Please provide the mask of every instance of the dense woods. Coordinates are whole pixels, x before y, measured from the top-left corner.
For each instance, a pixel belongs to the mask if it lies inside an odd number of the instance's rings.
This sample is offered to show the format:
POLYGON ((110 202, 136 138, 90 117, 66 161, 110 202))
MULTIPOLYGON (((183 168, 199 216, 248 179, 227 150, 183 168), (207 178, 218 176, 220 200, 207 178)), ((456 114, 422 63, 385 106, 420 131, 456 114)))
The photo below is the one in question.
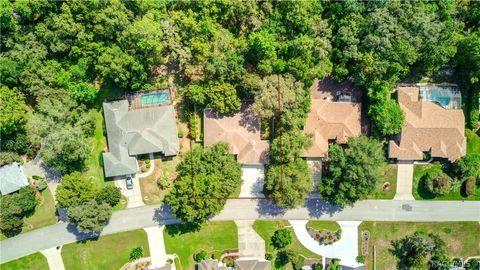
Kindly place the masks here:
MULTIPOLYGON (((1 33, 0 54, 0 102, 8 105, 0 107, 0 151, 34 156, 38 150, 48 165, 65 174, 83 170, 90 151, 89 143, 96 125, 90 110, 99 110, 104 97, 111 93, 168 86, 172 77, 181 94, 187 94, 184 90, 189 72, 205 74, 190 81, 190 99, 199 108, 210 107, 227 114, 239 109, 241 99, 254 99, 253 109, 267 124, 274 154, 280 128, 286 133, 285 146, 290 152, 285 155, 286 188, 299 193, 280 204, 290 208, 300 204, 308 191, 310 176, 305 174, 306 164, 297 154, 310 143, 308 137, 289 140, 288 134, 297 134, 303 127, 309 108, 309 88, 314 79, 331 75, 338 81, 350 79, 366 93, 366 110, 372 122, 372 134, 381 140, 400 131, 405 117, 391 93, 398 82, 455 82, 461 86, 468 128, 475 128, 478 124, 478 102, 480 94, 480 3, 472 0, 416 1, 255 1, 251 0, 147 1, 14 1, 0 0, 1 33), (278 126, 275 100, 277 77, 269 74, 280 74, 282 97, 282 125, 278 126)), ((277 193, 278 161, 274 155, 266 177, 266 193, 277 193)), ((210 172, 197 175, 199 184, 210 172)), ((339 160, 344 154, 336 149, 339 160)), ((181 185, 174 188, 181 193, 181 185)), ((354 198, 343 198, 344 203, 354 198)))

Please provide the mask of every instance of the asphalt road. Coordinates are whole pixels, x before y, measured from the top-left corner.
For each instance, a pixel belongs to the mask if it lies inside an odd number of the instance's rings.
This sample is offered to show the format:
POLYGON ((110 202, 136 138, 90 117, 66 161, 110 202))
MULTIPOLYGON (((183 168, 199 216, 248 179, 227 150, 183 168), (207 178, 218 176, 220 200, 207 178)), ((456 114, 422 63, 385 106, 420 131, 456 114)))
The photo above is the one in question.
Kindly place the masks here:
MULTIPOLYGON (((480 221, 480 201, 404 201, 382 200, 369 200, 358 202, 353 206, 342 209, 328 204, 320 200, 309 199, 305 207, 285 211, 275 206, 268 200, 233 199, 235 200, 228 200, 223 211, 211 220, 217 221, 228 220, 275 219, 304 220, 309 219, 332 220, 389 221, 480 221)), ((63 223, 42 228, 7 239, 0 242, 0 263, 4 263, 45 249, 74 242, 93 237, 94 235, 79 234, 73 226, 63 223)), ((101 234, 104 235, 162 224, 169 224, 178 223, 167 207, 159 205, 151 205, 114 212, 110 221, 101 234)))

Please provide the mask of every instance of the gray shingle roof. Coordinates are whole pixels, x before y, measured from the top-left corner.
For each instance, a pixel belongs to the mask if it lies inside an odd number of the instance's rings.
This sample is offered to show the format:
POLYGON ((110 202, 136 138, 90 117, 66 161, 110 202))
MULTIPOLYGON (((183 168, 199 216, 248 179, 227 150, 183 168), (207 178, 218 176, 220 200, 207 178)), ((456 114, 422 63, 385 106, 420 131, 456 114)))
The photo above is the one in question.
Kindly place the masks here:
POLYGON ((103 154, 104 164, 105 176, 109 177, 137 173, 137 167, 135 155, 160 152, 167 156, 177 155, 179 148, 179 143, 174 110, 172 105, 166 106, 146 108, 131 111, 127 110, 129 105, 127 100, 122 100, 103 104, 107 133, 109 152, 103 154))
POLYGON ((22 166, 16 162, 0 167, 0 193, 3 195, 9 194, 13 192, 17 191, 23 187, 30 185, 27 178, 24 174, 22 166))

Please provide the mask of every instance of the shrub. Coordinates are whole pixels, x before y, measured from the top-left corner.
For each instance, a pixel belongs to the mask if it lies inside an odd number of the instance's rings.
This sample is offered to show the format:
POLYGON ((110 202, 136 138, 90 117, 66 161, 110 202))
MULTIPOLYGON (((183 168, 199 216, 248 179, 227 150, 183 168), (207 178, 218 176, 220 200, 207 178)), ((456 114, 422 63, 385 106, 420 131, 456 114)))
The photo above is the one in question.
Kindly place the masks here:
POLYGON ((476 186, 475 184, 476 180, 475 177, 468 177, 466 181, 464 182, 465 188, 465 194, 468 196, 474 195, 476 186))
POLYGON ((469 259, 465 264, 465 269, 468 270, 478 270, 480 266, 480 259, 478 259, 472 258, 474 259, 469 259))
POLYGON ((273 259, 273 255, 272 254, 267 252, 265 255, 265 259, 271 261, 273 259))
POLYGON ((130 260, 132 260, 132 261, 142 257, 143 255, 143 247, 139 246, 134 248, 133 248, 130 253, 130 260))
POLYGON ((313 270, 323 270, 323 264, 319 262, 317 263, 315 263, 313 267, 313 270))
POLYGON ((453 164, 453 173, 457 176, 461 178, 469 177, 471 176, 476 177, 480 177, 480 154, 470 154, 472 155, 468 155, 461 159, 457 161, 453 164))
POLYGON ((13 152, 0 152, 0 166, 6 165, 15 162, 17 162, 21 163, 21 159, 19 155, 13 152))
POLYGON ((365 261, 365 256, 361 255, 360 255, 356 257, 356 261, 359 263, 364 263, 365 261))
POLYGON ((179 131, 178 129, 178 136, 179 138, 183 138, 184 136, 184 132, 181 128, 179 131))
POLYGON ((203 250, 201 250, 201 251, 193 255, 194 261, 196 262, 200 262, 204 260, 209 259, 209 256, 207 252, 203 250))
POLYGON ((292 237, 290 231, 287 229, 282 229, 275 231, 274 234, 271 239, 272 243, 273 246, 278 249, 284 248, 292 242, 292 237))
POLYGON ((447 193, 451 190, 452 184, 452 179, 447 175, 441 171, 431 171, 433 172, 428 172, 424 177, 424 181, 425 189, 431 193, 435 195, 443 195, 447 193))
POLYGON ((40 192, 41 191, 45 190, 48 186, 47 181, 42 178, 38 180, 36 180, 37 182, 37 188, 40 192))
POLYGON ((160 176, 157 180, 157 185, 161 190, 165 190, 166 189, 169 187, 170 187, 170 183, 168 177, 165 175, 160 176))
POLYGON ((119 203, 121 198, 121 194, 120 189, 111 185, 106 185, 106 186, 102 188, 96 197, 96 201, 99 203, 105 202, 106 203, 113 207, 119 203))

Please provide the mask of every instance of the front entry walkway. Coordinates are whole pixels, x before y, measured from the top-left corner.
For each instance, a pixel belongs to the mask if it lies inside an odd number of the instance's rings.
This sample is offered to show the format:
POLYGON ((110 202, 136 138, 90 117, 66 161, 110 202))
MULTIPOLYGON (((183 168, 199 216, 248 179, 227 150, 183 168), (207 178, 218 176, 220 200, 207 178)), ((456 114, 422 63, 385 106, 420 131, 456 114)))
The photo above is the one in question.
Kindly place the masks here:
POLYGON ((393 200, 415 200, 412 194, 413 186, 413 181, 414 161, 398 161, 397 180, 397 187, 396 194, 393 200))
POLYGON ((363 265, 356 262, 356 258, 358 255, 358 227, 362 221, 337 221, 341 228, 342 232, 340 240, 330 245, 320 245, 316 240, 311 237, 306 228, 307 220, 288 220, 292 226, 297 238, 304 247, 317 254, 323 257, 334 258, 340 259, 340 263, 342 266, 357 267, 363 265))
POLYGON ((242 167, 242 181, 243 181, 239 197, 244 198, 255 198, 264 197, 263 191, 264 179, 264 164, 258 164, 246 165, 245 163, 242 167))
POLYGON ((138 176, 134 176, 132 180, 133 182, 133 188, 131 189, 127 189, 126 185, 126 181, 125 177, 117 178, 119 179, 114 180, 115 185, 119 188, 120 188, 121 192, 127 199, 127 208, 133 208, 143 206, 145 205, 142 198, 140 184, 138 176))
POLYGON ((46 257, 49 268, 49 269, 54 270, 65 270, 64 264, 63 261, 61 254, 61 247, 62 249, 61 245, 58 249, 54 247, 41 251, 42 254, 46 257))
POLYGON ((144 228, 147 234, 149 246, 151 261, 151 268, 161 267, 167 264, 167 260, 168 258, 166 252, 164 242, 163 233, 164 225, 158 226, 148 227, 144 228))
POLYGON ((255 220, 235 220, 238 229, 239 255, 240 258, 256 258, 261 260, 265 259, 265 241, 257 234, 253 228, 253 223, 254 225, 255 220))

